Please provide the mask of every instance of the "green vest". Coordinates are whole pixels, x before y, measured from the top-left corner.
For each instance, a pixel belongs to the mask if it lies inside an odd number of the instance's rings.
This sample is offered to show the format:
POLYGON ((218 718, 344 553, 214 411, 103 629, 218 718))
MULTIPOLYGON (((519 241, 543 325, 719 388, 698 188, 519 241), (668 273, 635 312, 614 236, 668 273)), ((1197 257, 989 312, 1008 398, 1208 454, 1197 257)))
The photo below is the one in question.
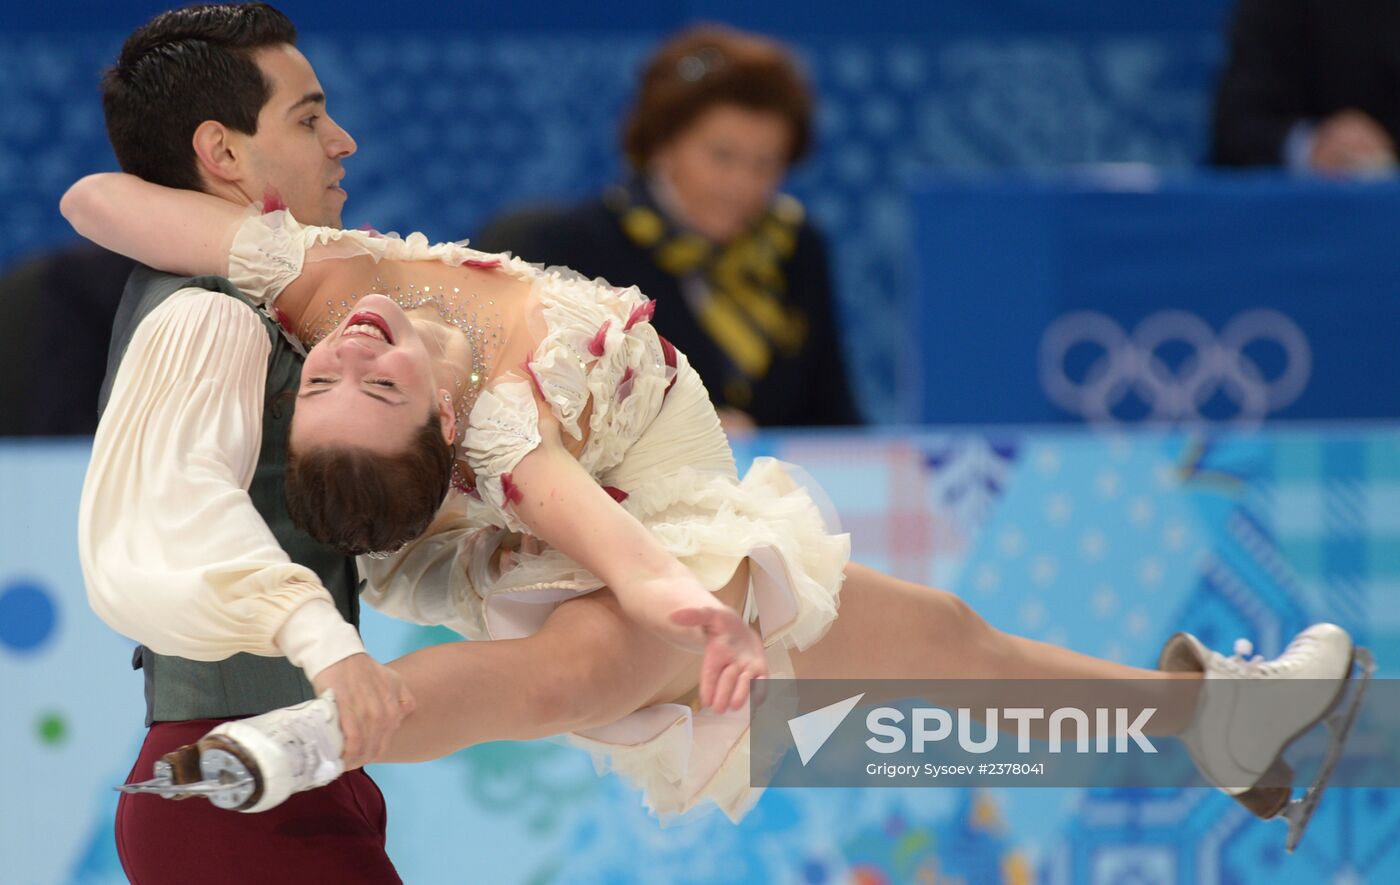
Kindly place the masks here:
MULTIPOLYGON (((180 278, 138 267, 128 281, 115 318, 106 376, 99 402, 99 413, 106 408, 115 374, 129 342, 140 322, 175 292, 191 286, 221 292, 247 305, 261 320, 272 344, 264 396, 262 447, 249 493, 253 504, 291 560, 314 570, 331 594, 341 615, 358 628, 359 620, 358 578, 353 561, 294 527, 286 509, 283 482, 292 405, 290 399, 298 388, 303 359, 282 335, 281 330, 226 279, 215 277, 180 278)), ((313 698, 315 693, 301 670, 282 657, 267 657, 241 653, 219 662, 203 662, 159 654, 139 645, 133 656, 133 668, 144 669, 147 706, 146 722, 229 717, 257 714, 313 698)))

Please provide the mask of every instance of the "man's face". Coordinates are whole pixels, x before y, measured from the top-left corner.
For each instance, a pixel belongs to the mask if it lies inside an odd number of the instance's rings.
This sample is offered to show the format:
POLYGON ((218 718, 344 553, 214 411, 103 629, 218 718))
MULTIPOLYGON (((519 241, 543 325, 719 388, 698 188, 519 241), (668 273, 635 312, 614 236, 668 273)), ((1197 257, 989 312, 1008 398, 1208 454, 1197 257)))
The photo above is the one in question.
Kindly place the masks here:
POLYGON ((236 135, 247 155, 251 177, 244 185, 252 199, 262 198, 268 190, 274 191, 300 223, 339 227, 347 193, 338 185, 344 174, 341 161, 356 150, 356 143, 327 113, 324 92, 308 60, 293 46, 283 45, 259 50, 252 55, 272 89, 271 97, 260 111, 256 136, 236 135))

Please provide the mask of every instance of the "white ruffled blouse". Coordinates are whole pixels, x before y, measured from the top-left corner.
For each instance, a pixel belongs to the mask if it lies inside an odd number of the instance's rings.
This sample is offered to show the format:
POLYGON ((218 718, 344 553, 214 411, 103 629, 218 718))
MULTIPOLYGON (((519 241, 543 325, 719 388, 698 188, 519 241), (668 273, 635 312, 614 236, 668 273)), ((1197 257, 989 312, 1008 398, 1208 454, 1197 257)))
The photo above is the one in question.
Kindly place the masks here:
POLYGON ((189 287, 174 294, 141 322, 127 347, 96 435, 79 507, 79 554, 91 607, 109 626, 158 653, 204 661, 221 660, 240 652, 287 657, 311 679, 336 661, 365 650, 356 629, 342 618, 314 571, 289 560, 247 495, 261 446, 264 385, 271 345, 265 328, 250 307, 220 292, 189 287))

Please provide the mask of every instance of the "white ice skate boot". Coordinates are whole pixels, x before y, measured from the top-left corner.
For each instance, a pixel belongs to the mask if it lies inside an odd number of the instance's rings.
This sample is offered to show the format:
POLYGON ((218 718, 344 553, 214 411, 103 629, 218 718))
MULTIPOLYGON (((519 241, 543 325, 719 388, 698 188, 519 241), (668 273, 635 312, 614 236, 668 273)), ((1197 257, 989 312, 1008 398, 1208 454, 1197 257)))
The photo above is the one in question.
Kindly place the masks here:
POLYGON ((154 779, 117 788, 123 792, 150 793, 176 799, 203 796, 219 807, 246 812, 262 812, 283 803, 293 793, 329 784, 344 771, 341 755, 344 743, 333 693, 328 692, 317 699, 245 719, 223 723, 195 743, 172 751, 155 764, 154 779))
POLYGON ((1373 667, 1368 651, 1355 648, 1347 632, 1334 624, 1318 624, 1303 630, 1276 659, 1248 658, 1252 650, 1247 640, 1239 640, 1231 658, 1207 649, 1195 636, 1176 633, 1163 647, 1158 666, 1163 671, 1201 671, 1204 676, 1195 717, 1180 737, 1203 775, 1262 819, 1283 815, 1289 820, 1288 851, 1297 846, 1344 745, 1373 667), (1304 798, 1292 803, 1293 772, 1281 754, 1292 742, 1324 718, 1331 729, 1331 744, 1317 779, 1304 798), (1350 704, 1339 706, 1356 661, 1364 674, 1350 704))

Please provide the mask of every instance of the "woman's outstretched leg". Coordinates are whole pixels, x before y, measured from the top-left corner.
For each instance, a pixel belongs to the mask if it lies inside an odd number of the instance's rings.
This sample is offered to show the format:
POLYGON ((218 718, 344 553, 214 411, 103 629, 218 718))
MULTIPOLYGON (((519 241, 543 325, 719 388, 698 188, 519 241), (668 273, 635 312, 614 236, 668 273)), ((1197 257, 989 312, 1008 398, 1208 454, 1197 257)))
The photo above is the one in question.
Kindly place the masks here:
POLYGON ((416 705, 377 762, 414 762, 438 758, 467 746, 491 740, 527 740, 554 735, 617 719, 640 707, 680 668, 699 659, 662 643, 622 615, 615 599, 600 592, 561 604, 538 633, 522 639, 449 643, 420 650, 390 663, 413 693, 416 705))
POLYGON ((792 654, 800 678, 962 678, 1153 679, 1176 678, 1160 671, 1131 667, 996 630, 955 594, 898 579, 855 563, 849 563, 840 599, 839 616, 825 637, 805 651, 792 654))
MULTIPOLYGON (((483 741, 533 739, 608 724, 647 705, 671 700, 690 692, 698 682, 701 657, 667 644, 624 614, 612 592, 601 590, 559 605, 537 633, 524 639, 451 643, 420 650, 388 664, 402 675, 417 704, 377 762, 427 761, 483 741)), ((730 584, 715 595, 733 608, 741 606, 747 586, 747 569, 741 567, 730 584)))
POLYGON ((1152 691, 1149 682, 1166 686, 1181 679, 1199 681, 1199 673, 1171 673, 1131 667, 1000 631, 981 618, 965 601, 950 593, 898 579, 851 562, 841 594, 839 616, 825 636, 807 650, 791 655, 798 678, 845 679, 896 679, 945 680, 988 679, 1133 680, 1125 685, 1147 693, 1146 701, 1160 710, 1154 717, 1154 732, 1176 733, 1190 720, 1195 708, 1195 693, 1178 684, 1171 690, 1152 691))

